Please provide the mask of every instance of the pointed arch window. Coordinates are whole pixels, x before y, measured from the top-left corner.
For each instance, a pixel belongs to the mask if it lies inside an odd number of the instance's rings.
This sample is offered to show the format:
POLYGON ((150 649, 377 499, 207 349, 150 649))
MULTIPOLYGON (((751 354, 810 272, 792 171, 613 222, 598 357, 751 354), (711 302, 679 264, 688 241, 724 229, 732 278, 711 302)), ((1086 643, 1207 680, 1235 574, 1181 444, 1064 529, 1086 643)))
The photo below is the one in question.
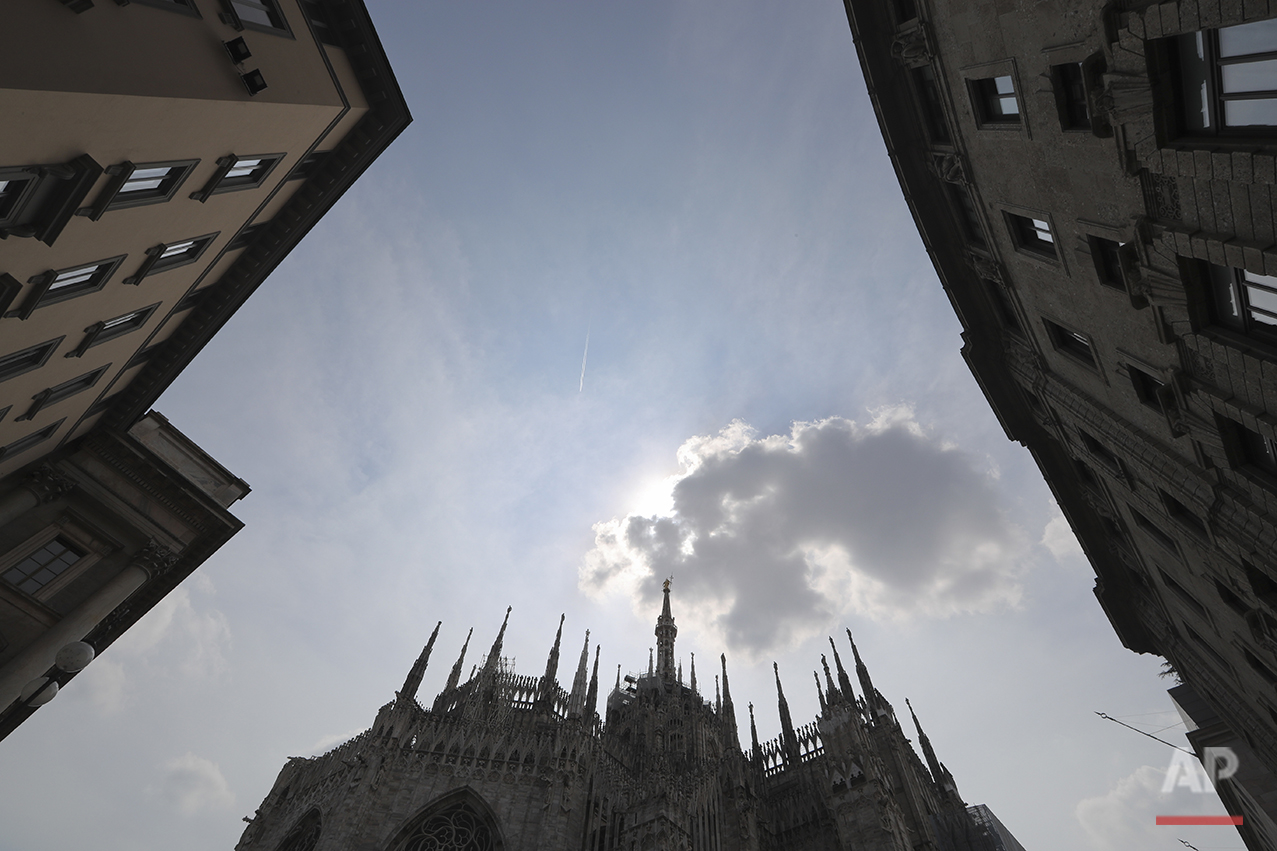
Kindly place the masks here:
POLYGON ((398 841, 391 845, 391 851, 502 851, 503 847, 495 820, 486 806, 470 792, 463 791, 444 798, 411 822, 400 835, 398 841))
POLYGON ((318 810, 312 809, 297 822, 277 847, 275 851, 313 851, 317 845, 321 830, 321 816, 318 810))

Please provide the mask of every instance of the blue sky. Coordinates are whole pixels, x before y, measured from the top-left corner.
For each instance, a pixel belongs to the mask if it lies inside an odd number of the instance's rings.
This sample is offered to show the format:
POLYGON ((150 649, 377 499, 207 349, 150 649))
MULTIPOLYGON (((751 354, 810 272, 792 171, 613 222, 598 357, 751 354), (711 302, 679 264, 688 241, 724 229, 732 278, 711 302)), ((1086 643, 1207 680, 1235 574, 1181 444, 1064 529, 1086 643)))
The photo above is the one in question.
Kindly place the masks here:
MULTIPOLYGON (((444 622, 422 694, 438 689, 470 626, 483 649, 513 604, 506 646, 524 674, 540 672, 561 612, 569 648, 588 630, 601 645, 604 677, 645 667, 664 573, 673 571, 679 657, 700 656, 702 684, 726 651, 743 730, 751 700, 764 738, 779 732, 770 662, 778 661, 796 722, 817 712, 810 676, 830 635, 851 627, 878 686, 902 714, 908 696, 969 803, 987 803, 1030 851, 1147 848, 1241 848, 1237 835, 1152 827, 1154 814, 1219 807, 1208 795, 1159 793, 1171 750, 1094 716, 1099 709, 1182 743, 1155 659, 1124 651, 1093 598, 1092 576, 1025 449, 1007 440, 960 358, 960 329, 908 215, 864 91, 845 15, 837 2, 455 3, 370 1, 369 5, 416 119, 161 399, 157 409, 255 489, 235 510, 247 525, 239 536, 8 741, 0 771, 0 849, 229 849, 288 756, 316 753, 365 727, 398 685, 437 620, 444 622), (659 549, 656 529, 672 533, 691 550, 659 549), (66 817, 49 818, 48 800, 71 800, 66 817)), ((575 652, 565 653, 559 679, 570 681, 575 652)))

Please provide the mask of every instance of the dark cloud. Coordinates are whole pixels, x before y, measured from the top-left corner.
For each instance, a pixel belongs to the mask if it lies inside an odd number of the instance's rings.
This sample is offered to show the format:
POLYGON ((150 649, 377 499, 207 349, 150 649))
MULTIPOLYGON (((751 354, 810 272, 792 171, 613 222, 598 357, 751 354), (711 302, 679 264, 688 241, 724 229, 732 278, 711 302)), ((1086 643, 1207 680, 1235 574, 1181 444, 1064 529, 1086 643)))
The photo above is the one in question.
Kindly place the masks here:
POLYGON ((985 609, 1018 600, 1017 566, 1028 545, 1024 534, 1004 518, 995 476, 970 455, 926 434, 906 407, 881 411, 866 426, 840 417, 794 425, 790 434, 760 437, 738 420, 716 435, 691 438, 678 450, 683 472, 668 481, 672 509, 664 515, 632 515, 595 524, 596 544, 582 568, 581 585, 591 593, 626 592, 648 607, 658 585, 651 579, 675 575, 680 609, 700 625, 721 631, 731 646, 754 655, 789 646, 828 626, 838 616, 849 610, 873 617, 938 616, 985 609))

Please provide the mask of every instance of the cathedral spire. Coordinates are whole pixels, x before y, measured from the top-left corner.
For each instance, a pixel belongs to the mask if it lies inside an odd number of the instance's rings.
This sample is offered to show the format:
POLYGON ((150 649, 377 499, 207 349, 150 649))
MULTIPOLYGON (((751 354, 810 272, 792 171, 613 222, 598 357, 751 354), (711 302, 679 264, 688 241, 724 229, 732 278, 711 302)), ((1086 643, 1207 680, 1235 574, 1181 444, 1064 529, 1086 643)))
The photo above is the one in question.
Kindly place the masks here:
POLYGON ((846 631, 852 647, 855 660, 857 675, 860 682, 866 703, 870 711, 871 718, 875 718, 881 714, 886 714, 880 706, 879 696, 871 681, 869 673, 860 656, 851 634, 849 627, 846 631))
POLYGON ((402 688, 398 693, 399 697, 406 701, 414 700, 419 687, 441 625, 441 620, 436 625, 424 649, 410 670, 402 688))
POLYGON ((833 639, 829 636, 829 641, 834 654, 835 660, 842 697, 850 704, 854 706, 855 702, 855 697, 849 677, 844 667, 833 639))
POLYGON ((727 672, 725 654, 720 654, 722 670, 723 699, 722 706, 722 714, 725 719, 726 729, 730 745, 734 750, 739 750, 739 742, 733 704, 731 698, 727 672))
POLYGON ((751 741, 752 745, 751 751, 751 755, 756 764, 761 768, 761 750, 758 738, 756 727, 753 705, 751 701, 748 705, 750 720, 751 741))
POLYGON ((721 697, 719 676, 716 673, 715 678, 715 712, 721 716, 722 710, 722 704, 721 697))
POLYGON ((929 739, 923 730, 909 700, 906 697, 906 703, 909 709, 919 738, 919 742, 936 785, 940 790, 942 796, 961 802, 953 776, 943 764, 938 759, 929 739))
POLYGON ((581 716, 587 685, 589 630, 585 632, 585 640, 574 679, 570 696, 568 714, 570 718, 581 716))
POLYGON ((562 631, 562 627, 565 619, 565 614, 561 614, 560 623, 556 632, 556 636, 548 658, 545 673, 541 682, 541 692, 538 702, 543 709, 552 709, 556 685, 557 669, 559 661, 562 631))
POLYGON ((617 675, 616 679, 615 690, 619 691, 621 687, 621 666, 622 665, 618 664, 617 675))
POLYGON ((485 662, 483 673, 487 674, 495 672, 498 666, 509 615, 513 608, 508 606, 502 625, 485 662))
POLYGON ((782 730, 782 742, 787 761, 792 765, 797 765, 799 761, 799 747, 788 704, 784 694, 779 676, 777 663, 773 662, 778 698, 778 706, 782 730))
POLYGON ((596 654, 587 692, 586 699, 582 714, 587 721, 592 720, 597 708, 599 655, 601 647, 596 644, 596 654))
POLYGON ((827 706, 824 692, 823 692, 820 680, 819 674, 813 670, 813 675, 817 687, 819 703, 822 716, 828 713, 827 706))
POLYGON ((473 627, 471 627, 461 650, 459 657, 451 670, 444 689, 444 693, 456 688, 459 683, 462 670, 469 642, 473 632, 473 627))
POLYGON ((654 674, 654 664, 653 649, 649 647, 649 660, 648 677, 652 677, 654 674))
POLYGON ((830 704, 836 703, 841 697, 834 683, 825 654, 821 654, 821 661, 826 680, 826 690, 830 704))
POLYGON ((665 682, 673 681, 675 675, 674 656, 674 645, 677 631, 671 611, 670 600, 670 580, 666 579, 663 584, 663 602, 662 611, 657 620, 655 631, 658 652, 656 670, 665 682))
POLYGON ((697 685, 696 683, 695 658, 694 653, 690 653, 690 678, 689 687, 695 694, 697 685))

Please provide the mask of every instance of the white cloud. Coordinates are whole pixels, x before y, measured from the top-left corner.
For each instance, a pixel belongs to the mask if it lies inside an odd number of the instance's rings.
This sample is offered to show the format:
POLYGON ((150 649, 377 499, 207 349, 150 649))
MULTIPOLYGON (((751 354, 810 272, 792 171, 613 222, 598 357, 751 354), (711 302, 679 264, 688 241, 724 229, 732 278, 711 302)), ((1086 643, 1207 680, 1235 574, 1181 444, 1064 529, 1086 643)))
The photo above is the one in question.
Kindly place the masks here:
POLYGON ((229 809, 234 803, 235 797, 217 763, 188 752, 182 756, 167 763, 164 767, 162 796, 175 805, 181 814, 189 816, 204 811, 229 809))
POLYGON ((867 425, 841 418, 794 423, 789 434, 762 437, 738 419, 716 434, 691 437, 676 453, 683 471, 666 480, 671 509, 663 514, 631 514, 595 524, 595 547, 587 555, 578 577, 583 590, 594 595, 629 593, 639 609, 648 610, 658 587, 652 577, 677 576, 681 617, 721 633, 730 646, 753 655, 792 645, 826 628, 837 616, 849 610, 876 618, 950 615, 1017 603, 1020 593, 1018 577, 1029 540, 1004 517, 994 476, 970 455, 925 432, 905 405, 879 410, 867 425))
POLYGON ((1086 559, 1069 523, 1056 504, 1052 503, 1054 516, 1045 526, 1042 537, 1039 543, 1047 549, 1059 562, 1072 561, 1079 558, 1086 559))
POLYGON ((1156 824, 1157 815, 1222 814, 1226 813, 1215 794, 1194 794, 1183 788, 1169 794, 1161 792, 1167 769, 1145 765, 1115 783, 1107 794, 1084 799, 1076 805, 1075 814, 1089 840, 1090 847, 1096 851, 1128 851, 1133 848, 1156 849, 1181 848, 1176 837, 1189 836, 1191 831, 1205 831, 1204 836, 1217 840, 1223 838, 1221 831, 1231 829, 1218 827, 1170 829, 1156 824))

